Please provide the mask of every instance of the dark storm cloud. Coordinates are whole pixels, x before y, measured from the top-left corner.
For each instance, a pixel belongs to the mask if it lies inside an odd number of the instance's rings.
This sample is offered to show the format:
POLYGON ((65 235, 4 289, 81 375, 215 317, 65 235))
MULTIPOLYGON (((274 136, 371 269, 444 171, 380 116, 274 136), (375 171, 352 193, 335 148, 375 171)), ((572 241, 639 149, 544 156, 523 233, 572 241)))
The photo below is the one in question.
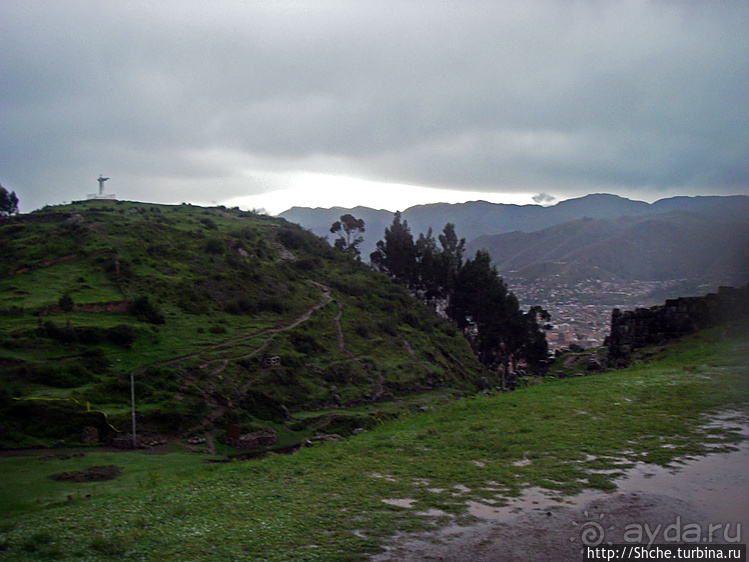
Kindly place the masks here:
POLYGON ((632 189, 657 197, 660 192, 710 193, 747 192, 749 181, 749 40, 745 31, 749 18, 747 3, 593 2, 468 3, 368 2, 241 3, 229 2, 44 2, 9 0, 0 5, 0 112, 0 182, 18 191, 25 208, 81 197, 95 188, 95 176, 104 172, 131 197, 157 201, 216 200, 277 188, 272 178, 291 170, 339 173, 371 179, 468 190, 549 192, 558 196, 607 187, 625 195, 632 189))

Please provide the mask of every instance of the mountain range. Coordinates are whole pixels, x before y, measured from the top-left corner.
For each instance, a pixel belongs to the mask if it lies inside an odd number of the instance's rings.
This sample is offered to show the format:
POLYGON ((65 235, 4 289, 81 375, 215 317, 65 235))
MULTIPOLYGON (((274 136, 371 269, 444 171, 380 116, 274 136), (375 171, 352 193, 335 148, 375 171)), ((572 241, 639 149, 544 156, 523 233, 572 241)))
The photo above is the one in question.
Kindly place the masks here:
MULTIPOLYGON (((500 273, 530 280, 561 278, 571 282, 578 278, 659 280, 693 278, 712 285, 741 283, 749 280, 749 196, 727 196, 673 197, 650 203, 632 200, 612 194, 593 194, 564 201, 552 206, 495 204, 482 201, 453 204, 444 203, 414 206, 401 212, 415 237, 431 228, 436 235, 448 221, 455 224, 458 235, 468 240, 467 257, 482 248, 487 249, 500 273)), ((319 236, 329 236, 329 226, 343 214, 350 213, 366 222, 362 254, 365 260, 392 221, 393 213, 364 207, 320 209, 294 207, 279 216, 301 225, 319 236)))
POLYGON ((519 232, 482 236, 471 241, 466 248, 469 255, 480 249, 488 250, 499 271, 508 276, 532 280, 557 279, 567 283, 579 282, 585 279, 663 281, 679 279, 693 279, 714 286, 722 284, 737 285, 749 281, 749 222, 719 221, 702 214, 675 211, 643 217, 621 217, 614 219, 583 218, 530 233, 519 232))

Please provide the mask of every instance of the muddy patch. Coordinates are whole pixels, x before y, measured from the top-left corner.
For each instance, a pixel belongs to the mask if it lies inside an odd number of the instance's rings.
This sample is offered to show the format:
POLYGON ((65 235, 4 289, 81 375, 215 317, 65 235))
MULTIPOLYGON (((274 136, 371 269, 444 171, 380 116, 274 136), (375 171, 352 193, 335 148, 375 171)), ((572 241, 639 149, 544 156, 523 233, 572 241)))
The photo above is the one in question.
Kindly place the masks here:
POLYGON ((407 508, 409 509, 413 507, 413 505, 419 500, 413 499, 409 499, 406 498, 402 499, 382 499, 381 501, 386 504, 397 507, 407 508))
MULTIPOLYGON (((626 543, 637 530, 641 530, 643 544, 647 544, 652 536, 656 543, 664 543, 664 532, 672 534, 674 529, 693 531, 695 525, 708 530, 704 515, 682 500, 649 494, 628 492, 617 494, 592 502, 583 510, 557 505, 550 509, 528 512, 511 520, 499 521, 486 520, 469 526, 452 525, 435 532, 401 536, 386 548, 386 552, 371 558, 378 561, 422 560, 460 562, 507 562, 521 560, 554 561, 582 561, 584 547, 612 543, 626 543)), ((729 539, 735 537, 736 529, 731 527, 729 539)), ((723 542, 723 536, 714 538, 716 543, 723 542)))
POLYGON ((93 466, 84 470, 59 473, 50 476, 50 478, 57 481, 76 482, 91 482, 111 480, 121 475, 122 471, 120 467, 113 465, 104 465, 100 466, 93 466))
MULTIPOLYGON (((623 470, 615 494, 589 490, 576 496, 564 497, 542 488, 528 488, 520 497, 510 499, 508 505, 498 506, 490 501, 468 501, 468 513, 479 519, 477 523, 465 526, 454 524, 439 530, 414 534, 399 534, 385 548, 385 552, 370 558, 377 561, 424 560, 495 562, 522 560, 581 560, 583 547, 607 544, 672 544, 745 544, 749 537, 749 442, 745 440, 732 452, 712 453, 700 458, 684 458, 667 468, 641 462, 623 470)), ((732 433, 747 437, 746 420, 717 418, 710 426, 730 427, 732 433)))

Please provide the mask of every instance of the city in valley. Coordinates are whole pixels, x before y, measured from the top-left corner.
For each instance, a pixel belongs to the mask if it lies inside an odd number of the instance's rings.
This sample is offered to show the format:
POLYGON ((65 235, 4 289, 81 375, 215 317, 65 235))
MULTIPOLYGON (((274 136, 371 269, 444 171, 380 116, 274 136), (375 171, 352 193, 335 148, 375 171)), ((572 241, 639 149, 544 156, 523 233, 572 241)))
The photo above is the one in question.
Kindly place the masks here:
POLYGON ((509 288, 517 297, 523 310, 535 305, 542 305, 550 314, 552 328, 546 332, 550 351, 566 350, 573 344, 586 349, 602 346, 610 328, 612 309, 617 308, 625 310, 662 304, 666 299, 689 294, 705 294, 718 287, 696 286, 683 280, 651 281, 605 281, 590 279, 572 284, 551 284, 548 279, 535 281, 505 278, 509 288))

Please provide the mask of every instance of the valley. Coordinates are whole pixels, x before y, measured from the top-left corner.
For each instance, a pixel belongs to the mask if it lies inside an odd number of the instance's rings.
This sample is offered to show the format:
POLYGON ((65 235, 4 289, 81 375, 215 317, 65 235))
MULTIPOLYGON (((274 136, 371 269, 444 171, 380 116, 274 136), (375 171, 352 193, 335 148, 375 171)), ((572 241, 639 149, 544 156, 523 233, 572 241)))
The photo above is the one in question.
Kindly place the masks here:
POLYGON ((684 280, 658 281, 604 281, 588 279, 571 284, 561 282, 555 284, 545 280, 529 280, 510 276, 505 278, 511 291, 517 296, 521 306, 525 308, 540 304, 550 313, 552 328, 546 332, 551 352, 566 350, 571 344, 586 348, 602 346, 611 326, 611 313, 614 308, 629 309, 654 306, 661 303, 666 299, 681 295, 700 295, 717 290, 717 287, 697 287, 693 292, 686 290, 684 280))

